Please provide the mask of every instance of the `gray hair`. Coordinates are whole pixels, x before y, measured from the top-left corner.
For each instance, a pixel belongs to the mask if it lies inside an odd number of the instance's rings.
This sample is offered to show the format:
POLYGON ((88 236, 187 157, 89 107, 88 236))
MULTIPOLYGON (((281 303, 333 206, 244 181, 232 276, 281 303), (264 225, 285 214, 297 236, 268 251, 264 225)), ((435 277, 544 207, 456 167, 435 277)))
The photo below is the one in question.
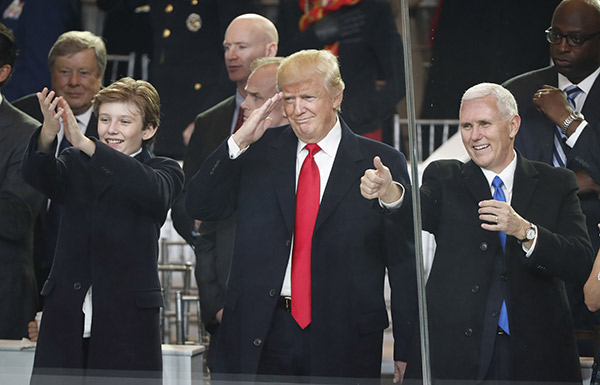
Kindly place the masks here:
POLYGON ((103 76, 106 67, 107 59, 107 54, 105 44, 101 38, 88 31, 68 31, 59 36, 57 40, 49 51, 48 58, 49 66, 51 71, 58 56, 66 56, 74 54, 87 49, 94 49, 98 71, 97 76, 103 76))
POLYGON ((518 114, 518 110, 517 103, 512 93, 502 86, 494 83, 481 83, 471 87, 463 94, 460 107, 462 109, 463 102, 490 96, 497 100, 497 107, 502 119, 507 120, 518 114))

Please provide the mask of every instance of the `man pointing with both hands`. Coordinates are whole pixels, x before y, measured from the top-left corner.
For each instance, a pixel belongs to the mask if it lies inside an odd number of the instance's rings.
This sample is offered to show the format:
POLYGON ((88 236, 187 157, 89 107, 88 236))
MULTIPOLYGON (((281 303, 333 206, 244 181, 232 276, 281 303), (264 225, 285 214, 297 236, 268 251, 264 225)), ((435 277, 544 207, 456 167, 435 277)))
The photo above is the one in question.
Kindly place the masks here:
MULTIPOLYGON (((523 158, 512 146, 521 122, 514 98, 509 91, 496 84, 483 83, 466 90, 461 102, 460 121, 462 141, 471 159, 467 164, 456 160, 435 161, 425 170, 420 190, 423 229, 435 235, 437 247, 427 287, 432 376, 436 379, 581 382, 580 368, 568 303, 566 299, 563 281, 584 283, 591 269, 592 252, 577 194, 577 183, 573 172, 523 158)), ((368 199, 379 198, 396 209, 392 215, 398 220, 410 220, 410 191, 393 182, 385 165, 376 157, 374 161, 375 168, 366 172, 361 181, 361 194, 368 199)), ((413 343, 406 374, 407 378, 418 377, 421 369, 418 343, 413 343)))

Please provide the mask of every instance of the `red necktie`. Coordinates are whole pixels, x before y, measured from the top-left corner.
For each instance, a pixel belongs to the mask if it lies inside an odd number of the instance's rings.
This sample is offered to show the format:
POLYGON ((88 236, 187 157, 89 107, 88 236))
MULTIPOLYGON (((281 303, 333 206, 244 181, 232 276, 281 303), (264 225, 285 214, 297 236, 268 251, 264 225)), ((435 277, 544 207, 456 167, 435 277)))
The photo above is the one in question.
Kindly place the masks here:
POLYGON ((238 110, 238 114, 235 126, 234 127, 233 133, 235 133, 242 125, 244 121, 244 112, 241 106, 240 106, 238 110))
POLYGON ((305 147, 309 152, 303 163, 299 174, 297 191, 294 238, 294 243, 292 257, 291 290, 292 296, 292 315, 302 329, 306 328, 311 322, 311 250, 312 238, 320 202, 320 179, 319 170, 314 160, 314 155, 322 149, 316 144, 307 144, 305 147))

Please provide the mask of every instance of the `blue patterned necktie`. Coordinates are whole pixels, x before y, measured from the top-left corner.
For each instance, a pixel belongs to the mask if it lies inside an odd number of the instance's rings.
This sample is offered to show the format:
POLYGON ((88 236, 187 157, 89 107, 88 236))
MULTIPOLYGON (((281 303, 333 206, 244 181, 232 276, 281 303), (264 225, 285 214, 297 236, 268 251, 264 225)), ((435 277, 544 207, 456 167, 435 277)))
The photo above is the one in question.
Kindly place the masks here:
MULTIPOLYGON (((554 133, 554 140, 553 157, 552 162, 555 167, 565 167, 567 163, 567 158, 562 144, 563 142, 563 136, 560 127, 556 126, 554 133)), ((566 98, 571 108, 574 110, 576 109, 575 99, 579 94, 583 92, 580 88, 574 85, 571 85, 565 89, 566 98)))
MULTIPOLYGON (((499 201, 506 202, 506 198, 504 193, 502 189, 503 183, 502 179, 496 175, 492 182, 494 189, 493 199, 499 201)), ((498 325, 509 335, 509 327, 508 322, 507 309, 505 300, 503 300, 501 310, 500 316, 498 321, 498 325)), ((507 235, 503 231, 498 231, 498 234, 503 251, 505 251, 505 247, 507 235)))

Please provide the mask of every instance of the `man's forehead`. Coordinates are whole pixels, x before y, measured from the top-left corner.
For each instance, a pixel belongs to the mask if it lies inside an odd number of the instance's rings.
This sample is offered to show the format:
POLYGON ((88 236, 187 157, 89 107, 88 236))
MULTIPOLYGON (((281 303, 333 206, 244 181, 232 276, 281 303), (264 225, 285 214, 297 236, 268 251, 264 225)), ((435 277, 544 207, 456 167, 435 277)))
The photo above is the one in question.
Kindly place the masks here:
POLYGON ((282 90, 284 93, 290 93, 299 94, 309 92, 313 93, 316 92, 321 92, 324 88, 323 84, 314 80, 316 79, 309 78, 305 78, 307 79, 296 80, 292 82, 282 85, 282 90))
POLYGON ((64 65, 67 64, 80 63, 86 59, 89 65, 97 66, 97 62, 95 52, 92 48, 86 49, 64 55, 56 56, 55 64, 59 62, 64 65))

